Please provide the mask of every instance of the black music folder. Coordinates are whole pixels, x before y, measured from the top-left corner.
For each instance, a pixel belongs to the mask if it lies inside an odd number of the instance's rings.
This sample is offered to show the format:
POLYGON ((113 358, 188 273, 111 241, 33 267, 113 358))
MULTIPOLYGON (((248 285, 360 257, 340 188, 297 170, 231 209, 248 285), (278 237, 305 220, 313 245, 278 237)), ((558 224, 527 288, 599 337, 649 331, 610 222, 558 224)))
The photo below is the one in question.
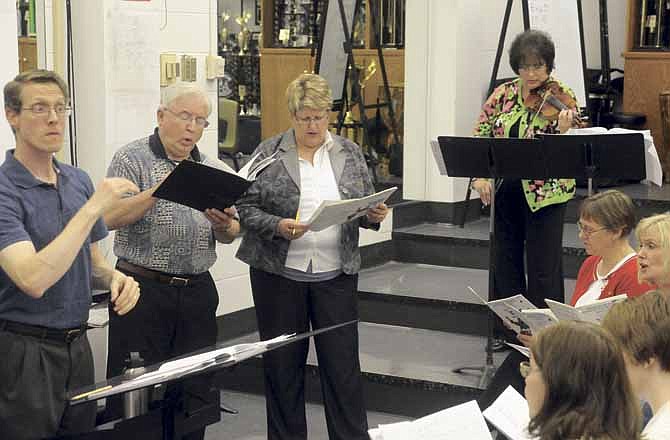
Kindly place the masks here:
POLYGON ((248 189, 252 182, 232 173, 184 159, 172 172, 154 192, 154 197, 163 199, 187 206, 200 211, 210 208, 222 210, 233 205, 248 189))

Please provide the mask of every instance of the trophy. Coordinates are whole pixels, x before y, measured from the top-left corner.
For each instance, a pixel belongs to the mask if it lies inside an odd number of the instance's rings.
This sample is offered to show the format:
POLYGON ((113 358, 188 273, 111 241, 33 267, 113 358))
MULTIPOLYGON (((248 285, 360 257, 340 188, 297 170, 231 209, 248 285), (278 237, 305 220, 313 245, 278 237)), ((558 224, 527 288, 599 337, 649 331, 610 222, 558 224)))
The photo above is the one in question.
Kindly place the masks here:
POLYGON ((238 84, 238 95, 240 100, 239 104, 240 110, 239 114, 242 116, 246 115, 246 108, 245 98, 247 94, 246 85, 244 85, 240 84, 239 86, 238 84))
POLYGON ((236 18, 235 21, 239 24, 241 29, 237 36, 237 41, 240 49, 238 55, 244 55, 248 50, 248 45, 250 33, 248 29, 247 24, 251 18, 251 13, 246 13, 241 16, 236 18))
POLYGON ((225 11, 221 14, 220 31, 220 38, 223 43, 222 51, 227 52, 229 49, 227 44, 228 36, 228 31, 226 27, 226 23, 230 17, 229 11, 225 11))

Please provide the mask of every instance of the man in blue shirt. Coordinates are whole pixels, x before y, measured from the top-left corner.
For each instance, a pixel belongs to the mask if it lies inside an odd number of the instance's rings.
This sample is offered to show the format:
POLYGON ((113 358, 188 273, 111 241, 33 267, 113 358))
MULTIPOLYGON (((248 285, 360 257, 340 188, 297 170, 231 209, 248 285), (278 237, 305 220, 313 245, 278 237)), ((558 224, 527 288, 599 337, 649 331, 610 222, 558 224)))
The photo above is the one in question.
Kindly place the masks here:
POLYGON ((85 333, 92 287, 110 289, 115 312, 123 315, 134 307, 139 297, 138 283, 132 278, 112 269, 95 243, 108 235, 101 217, 125 194, 138 192, 137 186, 124 178, 103 179, 95 190, 86 172, 58 162, 52 155, 62 148, 66 120, 69 113, 67 86, 57 74, 43 69, 20 74, 4 88, 5 114, 16 138, 16 149, 8 151, 4 162, 0 167, 0 353, 4 354, 0 367, 0 428, 3 438, 30 439, 88 431, 94 428, 95 404, 68 407, 66 398, 67 390, 93 383, 94 377, 91 349, 85 333))

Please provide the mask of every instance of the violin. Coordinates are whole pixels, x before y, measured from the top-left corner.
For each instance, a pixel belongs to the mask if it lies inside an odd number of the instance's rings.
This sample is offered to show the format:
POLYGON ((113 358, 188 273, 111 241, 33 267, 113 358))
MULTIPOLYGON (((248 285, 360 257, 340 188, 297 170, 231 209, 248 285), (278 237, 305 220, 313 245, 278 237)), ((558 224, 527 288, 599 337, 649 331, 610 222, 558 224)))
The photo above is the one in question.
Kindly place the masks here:
MULTIPOLYGON (((557 81, 549 79, 538 88, 531 90, 529 94, 524 100, 524 106, 532 112, 536 114, 540 114, 546 119, 550 121, 556 121, 559 115, 562 110, 570 110, 577 107, 577 102, 573 97, 564 91, 557 81)), ((578 126, 582 126, 584 124, 578 113, 574 113, 574 118, 573 122, 578 126)))

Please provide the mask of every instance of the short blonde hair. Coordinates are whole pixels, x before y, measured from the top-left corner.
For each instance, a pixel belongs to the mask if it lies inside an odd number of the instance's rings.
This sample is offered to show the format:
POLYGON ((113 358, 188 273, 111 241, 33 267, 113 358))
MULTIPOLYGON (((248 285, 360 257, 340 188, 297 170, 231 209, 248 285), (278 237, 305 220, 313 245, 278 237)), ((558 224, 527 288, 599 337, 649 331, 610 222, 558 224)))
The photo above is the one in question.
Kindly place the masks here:
POLYGON ((623 302, 614 305, 603 320, 602 326, 612 334, 625 352, 629 354, 637 363, 643 363, 655 357, 663 371, 670 372, 670 301, 661 291, 652 291, 641 296, 628 299, 623 302))
POLYGON ((635 230, 635 234, 638 244, 641 242, 641 236, 644 234, 654 234, 658 240, 660 247, 664 249, 664 271, 666 275, 666 280, 670 280, 670 213, 663 213, 644 218, 640 220, 635 230))
POLYGON ((195 84, 180 82, 181 83, 176 83, 162 89, 161 94, 161 108, 167 107, 176 100, 185 96, 193 95, 201 97, 207 104, 207 114, 210 115, 212 110, 212 106, 209 97, 202 88, 195 84))
POLYGON ((316 74, 303 73, 290 83, 286 91, 286 95, 289 113, 293 115, 306 108, 314 110, 330 110, 333 104, 332 91, 326 79, 316 74))

